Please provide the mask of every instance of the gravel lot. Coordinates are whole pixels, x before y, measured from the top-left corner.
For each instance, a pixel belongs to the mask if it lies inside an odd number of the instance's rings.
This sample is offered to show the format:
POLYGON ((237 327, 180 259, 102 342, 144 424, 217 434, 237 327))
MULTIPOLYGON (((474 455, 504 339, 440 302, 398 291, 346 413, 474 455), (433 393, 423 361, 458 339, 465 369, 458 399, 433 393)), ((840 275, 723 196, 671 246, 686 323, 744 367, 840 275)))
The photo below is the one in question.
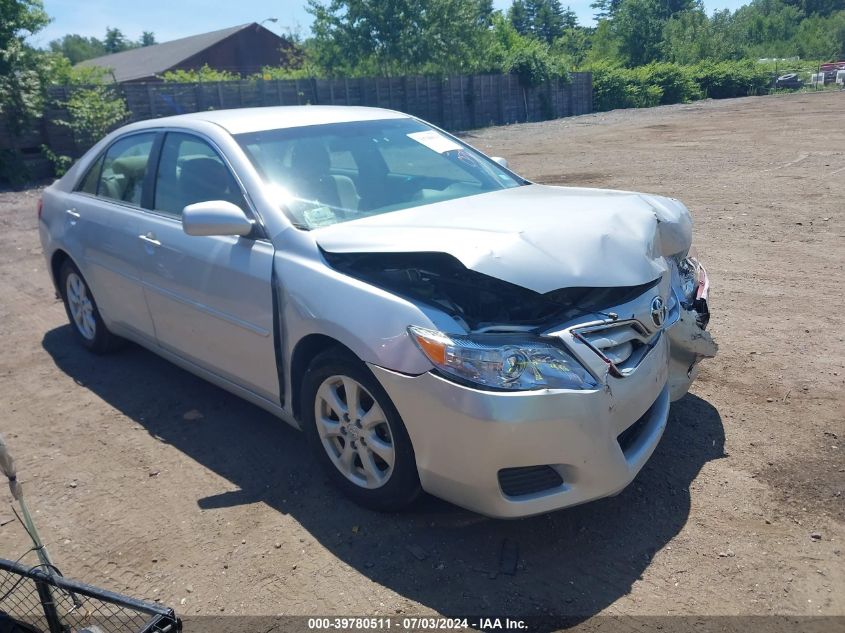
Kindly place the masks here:
MULTIPOLYGON (((845 614, 845 355, 843 309, 845 246, 845 92, 731 100, 610 113, 477 131, 467 136, 480 150, 508 157, 514 169, 539 182, 641 190, 680 197, 695 214, 698 249, 712 275, 712 329, 721 353, 706 364, 692 394, 674 405, 665 439, 636 481, 619 496, 546 516, 510 522, 488 520, 428 497, 403 516, 382 516, 358 508, 337 494, 305 453, 305 439, 276 419, 135 346, 99 359, 75 346, 61 306, 53 297, 36 232, 36 190, 0 194, 0 428, 12 445, 37 524, 62 572, 83 581, 170 604, 186 615, 197 614, 460 614, 845 614), (504 542, 520 551, 515 575, 500 566, 504 542)), ((21 529, 5 504, 0 509, 0 556, 14 559, 28 548, 21 529)))

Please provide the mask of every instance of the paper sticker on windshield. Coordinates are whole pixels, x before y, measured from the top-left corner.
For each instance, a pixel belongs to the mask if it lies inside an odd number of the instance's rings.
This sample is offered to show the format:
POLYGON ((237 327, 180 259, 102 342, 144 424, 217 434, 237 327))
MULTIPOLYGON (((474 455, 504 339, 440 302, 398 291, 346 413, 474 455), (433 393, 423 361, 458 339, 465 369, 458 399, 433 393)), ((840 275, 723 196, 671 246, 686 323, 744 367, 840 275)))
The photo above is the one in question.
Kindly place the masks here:
POLYGON ((328 206, 320 206, 304 210, 303 217, 310 228, 316 228, 331 225, 336 223, 337 219, 333 211, 328 206))
POLYGON ((407 136, 412 139, 434 151, 440 153, 463 149, 462 146, 445 136, 433 130, 410 133, 407 136))

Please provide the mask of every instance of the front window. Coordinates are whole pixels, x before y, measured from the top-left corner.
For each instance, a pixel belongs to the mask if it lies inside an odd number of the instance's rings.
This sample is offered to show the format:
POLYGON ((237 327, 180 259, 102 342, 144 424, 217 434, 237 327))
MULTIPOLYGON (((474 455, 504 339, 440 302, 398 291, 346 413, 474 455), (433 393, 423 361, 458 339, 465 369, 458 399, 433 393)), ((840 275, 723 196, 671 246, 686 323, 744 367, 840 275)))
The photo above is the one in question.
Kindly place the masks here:
POLYGON ((181 217, 184 207, 195 203, 221 200, 230 202, 246 210, 246 204, 237 182, 218 154, 207 142, 193 135, 176 132, 168 132, 162 147, 155 188, 154 209, 168 215, 181 217))
POLYGON ((413 119, 390 119, 320 125, 240 134, 235 137, 277 198, 280 206, 298 228, 311 229, 397 210, 519 186, 525 183, 493 161, 460 142, 413 119))

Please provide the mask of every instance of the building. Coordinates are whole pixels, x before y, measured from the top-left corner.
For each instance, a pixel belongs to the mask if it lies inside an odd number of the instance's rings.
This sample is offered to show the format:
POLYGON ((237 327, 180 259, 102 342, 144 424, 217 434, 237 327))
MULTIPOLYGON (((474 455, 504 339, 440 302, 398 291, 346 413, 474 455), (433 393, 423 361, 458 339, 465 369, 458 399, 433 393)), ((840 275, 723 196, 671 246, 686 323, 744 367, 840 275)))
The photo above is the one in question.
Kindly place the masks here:
POLYGON ((163 73, 173 70, 197 70, 206 65, 213 69, 246 75, 258 72, 265 66, 288 66, 301 57, 301 51, 293 42, 276 34, 257 23, 249 23, 221 30, 187 37, 154 45, 132 49, 80 62, 77 66, 82 67, 97 66, 110 69, 117 83, 159 81, 163 73))

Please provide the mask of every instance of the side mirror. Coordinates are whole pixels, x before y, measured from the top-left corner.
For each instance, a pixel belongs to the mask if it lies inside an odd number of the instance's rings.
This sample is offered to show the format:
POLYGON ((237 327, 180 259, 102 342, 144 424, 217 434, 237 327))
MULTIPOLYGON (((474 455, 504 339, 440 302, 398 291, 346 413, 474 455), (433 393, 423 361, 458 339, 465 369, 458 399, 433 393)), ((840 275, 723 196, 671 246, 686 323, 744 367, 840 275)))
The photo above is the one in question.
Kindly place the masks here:
POLYGON ((495 157, 491 157, 492 160, 500 165, 505 168, 508 168, 508 160, 502 157, 493 156, 495 157))
POLYGON ((195 236, 246 236, 252 233, 253 223, 245 214, 241 208, 227 201, 217 200, 197 203, 186 206, 183 210, 181 219, 184 233, 195 236))

